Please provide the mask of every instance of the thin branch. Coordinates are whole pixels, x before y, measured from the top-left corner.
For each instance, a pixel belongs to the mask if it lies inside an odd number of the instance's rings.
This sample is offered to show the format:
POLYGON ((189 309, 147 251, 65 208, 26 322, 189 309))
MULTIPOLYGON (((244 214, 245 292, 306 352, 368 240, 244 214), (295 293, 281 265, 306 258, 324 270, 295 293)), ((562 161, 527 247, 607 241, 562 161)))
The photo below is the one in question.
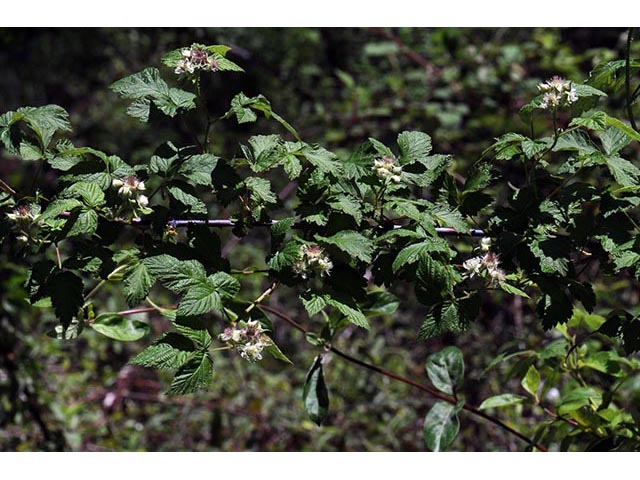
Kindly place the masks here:
MULTIPOLYGON (((233 228, 241 222, 231 219, 173 219, 166 222, 168 226, 172 228, 185 227, 192 225, 202 225, 217 228, 233 228)), ((460 232, 453 228, 449 227, 436 227, 435 229, 439 236, 474 237, 483 237, 487 235, 484 230, 476 228, 472 228, 465 232, 460 232)), ((250 224, 251 227, 270 227, 278 222, 278 220, 272 220, 267 222, 258 222, 250 224)), ((131 220, 131 224, 138 226, 145 226, 149 224, 148 220, 139 218, 135 218, 131 220)), ((302 228, 305 226, 301 223, 295 223, 292 228, 302 228)), ((64 217, 70 217, 70 212, 64 212, 59 216, 64 217)), ((404 228, 404 225, 393 225, 393 229, 399 229, 404 228)))
POLYGON ((6 192, 13 195, 17 193, 16 192, 14 189, 1 179, 0 180, 0 189, 1 189, 6 192))
POLYGON ((628 32, 626 48, 625 77, 626 105, 628 115, 631 126, 635 131, 640 131, 636 123, 633 111, 632 102, 633 104, 633 97, 631 91, 631 71, 630 58, 632 39, 634 32, 634 27, 630 27, 628 32))
MULTIPOLYGON (((345 353, 328 343, 325 348, 340 357, 350 362, 377 373, 404 383, 420 390, 434 397, 451 404, 456 405, 455 399, 432 388, 421 384, 400 375, 364 361, 345 353)), ((520 432, 514 429, 500 420, 490 415, 467 403, 461 408, 475 415, 485 419, 514 435, 541 451, 546 452, 546 447, 535 442, 520 432)), ((283 313, 278 310, 263 304, 260 308, 271 313, 291 325, 302 333, 307 334, 308 332, 305 328, 283 313)))
POLYGON ((257 298, 245 309, 245 313, 249 313, 252 310, 258 305, 270 296, 273 291, 278 287, 279 283, 276 281, 277 282, 273 282, 271 286, 266 290, 257 298))

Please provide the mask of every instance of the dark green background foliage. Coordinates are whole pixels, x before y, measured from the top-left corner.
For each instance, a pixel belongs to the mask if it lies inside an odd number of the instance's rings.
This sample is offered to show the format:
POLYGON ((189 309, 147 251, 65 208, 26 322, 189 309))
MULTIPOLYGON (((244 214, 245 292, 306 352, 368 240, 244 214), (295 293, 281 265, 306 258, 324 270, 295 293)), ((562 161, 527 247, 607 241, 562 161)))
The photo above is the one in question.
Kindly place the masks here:
MULTIPOLYGON (((35 266, 10 239, 0 245, 0 450, 423 450, 512 451, 530 447, 504 429, 470 415, 464 404, 475 405, 552 450, 638 449, 640 385, 637 266, 640 262, 636 220, 639 144, 627 124, 622 68, 612 62, 588 76, 597 65, 625 58, 625 29, 202 29, 0 29, 0 114, 27 106, 59 105, 69 112, 72 145, 100 149, 65 152, 71 145, 60 145, 48 163, 38 161, 50 140, 32 111, 21 111, 36 135, 32 144, 13 144, 8 135, 0 156, 0 178, 19 192, 31 192, 35 178, 43 200, 69 187, 45 217, 53 229, 62 211, 72 211, 66 235, 80 251, 58 272, 53 255, 35 266), (305 336, 281 322, 261 318, 275 345, 260 363, 248 363, 232 351, 206 355, 212 340, 199 317, 247 307, 245 302, 258 297, 270 283, 261 275, 228 276, 229 266, 270 271, 283 286, 266 301, 317 334, 305 336), (142 172, 167 180, 167 209, 153 212, 154 230, 136 244, 141 250, 106 251, 86 239, 132 247, 134 235, 99 222, 100 205, 113 201, 112 180, 142 172), (166 52, 195 43, 233 47, 226 57, 246 71, 221 62, 219 74, 203 76, 198 88, 209 118, 231 117, 214 125, 208 153, 195 148, 207 126, 189 94, 175 90, 174 73, 161 62, 166 52), (391 149, 413 191, 429 186, 435 203, 404 203, 391 184, 384 208, 410 220, 411 227, 373 240, 359 233, 379 212, 354 198, 375 192, 371 163, 391 149), (299 244, 290 242, 291 219, 273 228, 248 228, 286 205, 289 179, 299 177, 302 214, 311 236, 335 261, 333 274, 305 291, 293 274, 299 244), (507 279, 490 292, 483 286, 462 291, 461 261, 477 254, 479 239, 437 239, 433 224, 466 230, 469 217, 494 234, 507 279), (192 227, 179 234, 192 243, 157 247, 158 227, 170 212, 199 219, 215 201, 222 218, 240 194, 251 204, 235 230, 192 227), (551 116, 537 112, 529 122, 525 105, 538 95, 537 85, 555 74, 570 79, 582 88, 572 116, 561 110, 554 119, 565 131, 554 137, 551 116), (328 339, 342 351, 442 391, 449 403, 328 354, 315 357, 328 339), (92 328, 82 329, 83 283, 75 270, 105 278, 86 313, 92 328), (110 314, 142 303, 157 279, 152 299, 164 307, 181 297, 177 311, 110 314), (365 291, 364 270, 372 262, 376 286, 385 285, 397 298, 365 291), (226 161, 239 158, 252 176, 241 185, 226 161), (333 180, 327 204, 311 206, 326 177, 333 180), (216 196, 197 198, 195 186, 214 187, 216 196), (53 305, 28 305, 26 298, 38 299, 40 289, 53 305), (600 92, 608 93, 603 111, 592 111, 600 92), (542 156, 548 154, 563 160, 550 166, 542 156), (152 66, 142 76, 109 85, 152 66), (357 195, 346 179, 365 186, 357 195), (317 313, 325 307, 334 313, 325 320, 317 313), (574 256, 586 250, 595 261, 574 256), (564 177, 580 180, 565 188, 564 177), (130 265, 106 278, 119 264, 130 265), (110 173, 91 170, 98 163, 110 173)), ((47 110, 56 130, 68 129, 63 111, 47 110)), ((631 58, 640 58, 640 42, 634 43, 631 58)), ((0 208, 10 212, 8 197, 2 196, 0 208)), ((214 339, 224 324, 216 318, 214 339)))

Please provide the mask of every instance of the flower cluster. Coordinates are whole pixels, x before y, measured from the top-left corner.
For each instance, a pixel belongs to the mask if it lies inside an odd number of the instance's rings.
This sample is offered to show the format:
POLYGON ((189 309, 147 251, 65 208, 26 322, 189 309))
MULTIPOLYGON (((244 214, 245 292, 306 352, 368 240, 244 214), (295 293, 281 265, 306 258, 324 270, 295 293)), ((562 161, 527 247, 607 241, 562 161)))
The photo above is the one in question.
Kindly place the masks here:
POLYGON ((145 191, 145 183, 134 176, 130 176, 122 179, 114 179, 112 183, 113 187, 118 189, 118 193, 121 197, 134 200, 137 205, 141 208, 147 207, 149 202, 148 199, 145 195, 140 194, 140 192, 145 191))
POLYGON ((330 275, 333 264, 328 256, 324 251, 324 249, 317 245, 302 245, 300 251, 298 260, 294 263, 293 268, 294 272, 304 279, 307 279, 310 274, 316 272, 321 276, 330 275))
POLYGON ((552 79, 538 85, 539 90, 544 93, 541 108, 554 110, 558 108, 569 106, 578 100, 578 96, 575 87, 573 87, 571 82, 563 79, 555 75, 552 79))
POLYGON ((373 169, 376 173, 378 177, 384 180, 390 180, 395 183, 401 183, 401 176, 402 168, 398 164, 396 159, 390 156, 383 156, 383 157, 375 159, 373 169))
POLYGON ((36 204, 28 204, 24 205, 21 205, 16 208, 10 213, 6 213, 6 215, 10 221, 14 222, 21 233, 17 238, 18 243, 28 243, 33 240, 38 228, 41 224, 40 215, 40 206, 36 204))
POLYGON ((499 266, 499 257, 494 253, 489 251, 484 255, 471 258, 467 260, 463 263, 463 268, 469 272, 469 277, 471 278, 485 274, 489 278, 491 285, 496 285, 505 280, 505 273, 499 266))
POLYGON ((15 209, 10 213, 6 214, 9 219, 17 224, 20 228, 24 228, 28 227, 37 219, 38 215, 35 215, 30 205, 21 205, 15 209))
POLYGON ((214 72, 218 70, 219 66, 218 62, 214 56, 209 54, 205 49, 194 45, 190 48, 186 48, 181 51, 181 57, 177 62, 174 72, 177 74, 187 73, 192 74, 197 70, 209 71, 214 72))
POLYGON ((243 327, 234 326, 226 328, 222 334, 218 337, 221 341, 225 342, 230 346, 238 350, 242 358, 250 362, 255 362, 262 359, 262 352, 264 348, 272 345, 272 341, 264 332, 261 324, 256 319, 245 323, 243 327))

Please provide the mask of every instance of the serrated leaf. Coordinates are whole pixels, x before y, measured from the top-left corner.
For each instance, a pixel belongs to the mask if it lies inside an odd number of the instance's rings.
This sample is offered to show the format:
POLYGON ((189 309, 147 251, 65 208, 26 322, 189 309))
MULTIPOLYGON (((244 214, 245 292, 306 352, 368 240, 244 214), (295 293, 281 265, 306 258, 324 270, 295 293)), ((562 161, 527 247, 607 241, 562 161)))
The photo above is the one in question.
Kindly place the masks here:
POLYGON ((595 110, 588 112, 584 113, 580 116, 572 119, 569 125, 571 127, 575 126, 579 126, 587 128, 591 130, 598 131, 604 130, 606 127, 606 120, 607 116, 604 112, 595 110))
POLYGON ((438 352, 431 355, 427 358, 425 369, 430 379, 436 388, 441 391, 450 395, 453 395, 457 388, 462 384, 464 376, 464 363, 462 353, 457 347, 451 346, 445 348, 438 352))
POLYGON ((437 401, 430 410, 426 416, 424 422, 424 440, 426 448, 436 452, 444 451, 453 442, 459 431, 459 420, 457 415, 458 407, 442 401, 437 401))
POLYGON ((195 184, 208 186, 211 185, 212 177, 211 179, 212 172, 217 165, 218 157, 211 154, 201 154, 190 156, 182 163, 178 169, 177 173, 185 177, 195 184))
POLYGON ((252 200, 260 204, 265 203, 276 204, 278 199, 275 194, 271 189, 271 184, 266 178, 253 177, 249 177, 244 180, 245 185, 250 191, 252 200))
POLYGON ((499 408, 523 403, 525 397, 519 395, 511 394, 507 393, 491 397, 484 400, 479 407, 480 410, 484 410, 494 408, 499 408))
POLYGON ((323 296, 314 294, 313 294, 308 298, 301 296, 302 303, 309 317, 313 316, 317 314, 325 308, 327 304, 323 296))
POLYGON ((74 220, 74 216, 70 217, 68 222, 74 222, 66 234, 68 238, 81 235, 91 236, 96 232, 98 225, 98 215, 94 210, 82 209, 74 220))
POLYGON ((325 383, 322 365, 322 356, 318 355, 307 374, 303 390, 302 396, 305 408, 309 416, 313 422, 320 426, 327 416, 329 407, 329 397, 327 387, 325 383))
POLYGON ((121 341, 136 341, 144 337, 149 331, 149 325, 141 321, 136 320, 114 313, 105 313, 97 316, 91 324, 92 328, 99 333, 110 338, 121 341))
POLYGON ((350 195, 342 194, 334 197, 327 203, 335 210, 344 213, 353 217, 356 222, 356 224, 360 224, 363 216, 362 214, 360 202, 354 197, 350 195))
POLYGON ((189 361, 180 367, 176 373, 172 382, 167 392, 168 395, 180 395, 193 393, 199 390, 205 389, 212 383, 213 369, 213 363, 210 357, 206 351, 202 351, 193 356, 189 361))
POLYGON ((173 187, 169 187, 169 192, 173 198, 182 204, 189 208, 190 212, 196 214, 207 214, 208 212, 207 208, 203 201, 191 194, 176 186, 171 186, 173 187))
POLYGON ((66 271, 62 271, 54 274, 49 277, 46 284, 46 290, 51 299, 52 304, 57 317, 59 318, 64 329, 70 325, 72 319, 77 316, 80 309, 84 303, 83 292, 83 284, 82 279, 72 272, 66 271))
POLYGON ((156 279, 148 270, 146 266, 143 262, 139 262, 127 269, 127 270, 123 280, 123 290, 129 306, 135 306, 142 302, 147 296, 156 279))
POLYGON ((177 369, 183 366, 193 354, 195 350, 193 342, 186 337, 174 332, 165 334, 148 347, 131 359, 129 363, 145 367, 166 370, 177 369))
POLYGON ((98 207, 104 204, 105 200, 105 196, 103 190, 97 185, 98 184, 80 181, 73 184, 67 188, 62 193, 62 197, 71 197, 80 198, 88 206, 94 208, 98 207))
POLYGON ((343 230, 330 237, 324 237, 316 234, 316 239, 322 244, 329 245, 333 245, 349 255, 366 263, 370 263, 372 258, 373 248, 372 242, 365 236, 355 231, 349 230, 343 230))
POLYGON ((239 281, 224 272, 218 272, 203 280, 199 278, 193 279, 180 303, 176 312, 177 316, 197 316, 214 310, 218 311, 222 311, 223 307, 223 301, 234 297, 240 289, 239 281))
POLYGON ((421 242, 409 245, 401 250, 396 257, 392 265, 393 272, 395 273, 405 266, 410 265, 417 262, 421 256, 431 253, 444 253, 449 254, 450 250, 448 244, 444 239, 438 238, 426 238, 421 242))
POLYGON ((640 169, 629 161, 617 156, 607 156, 606 161, 607 167, 617 183, 624 187, 633 186, 638 185, 640 176, 640 169))
POLYGON ((327 304, 336 308, 339 312, 345 316, 349 322, 355 325, 370 331, 371 326, 363 313, 359 310, 339 301, 334 298, 330 297, 329 295, 325 295, 325 300, 327 304))
POLYGON ((426 158, 431 151, 432 147, 430 136, 424 133, 416 131, 406 131, 399 134, 397 141, 400 153, 398 160, 400 165, 403 166, 408 165, 426 158))
POLYGON ((128 114, 145 122, 149 121, 151 102, 161 111, 167 115, 173 117, 179 112, 195 108, 195 94, 175 88, 170 88, 160 76, 160 72, 155 68, 148 68, 140 72, 129 76, 115 82, 109 87, 122 97, 135 100, 127 111, 128 114))

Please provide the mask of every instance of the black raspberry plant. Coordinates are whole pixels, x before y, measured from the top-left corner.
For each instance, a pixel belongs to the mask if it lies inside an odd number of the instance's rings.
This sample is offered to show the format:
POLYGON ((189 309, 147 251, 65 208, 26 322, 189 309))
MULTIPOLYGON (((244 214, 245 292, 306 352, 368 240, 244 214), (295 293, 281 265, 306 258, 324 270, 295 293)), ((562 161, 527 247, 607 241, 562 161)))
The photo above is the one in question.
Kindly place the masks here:
POLYGON ((638 214, 640 169, 625 157, 640 136, 628 123, 605 112, 607 94, 617 95, 617 78, 637 72, 640 63, 613 61, 598 67, 584 84, 555 77, 538 85, 538 95, 520 110, 531 136, 510 132, 496 139, 461 180, 453 174, 452 155, 433 153, 432 138, 424 132, 402 131, 393 146, 371 138, 350 155, 339 156, 316 144, 306 143, 264 96, 235 95, 227 112, 211 112, 205 99, 211 84, 202 77, 244 71, 227 57, 229 46, 193 44, 171 51, 163 59, 169 78, 154 66, 117 81, 110 88, 129 103, 128 115, 151 124, 157 115, 201 117, 206 128, 193 132, 194 144, 159 142, 153 155, 136 165, 95 148, 75 146, 68 137, 71 127, 67 112, 60 106, 25 107, 0 115, 0 140, 8 154, 56 170, 61 189, 49 198, 39 191, 19 192, 1 181, 2 240, 15 243, 31 271, 26 286, 32 306, 49 310, 57 323, 51 334, 59 339, 75 340, 88 328, 114 340, 146 342, 147 346, 130 363, 175 373, 166 393, 178 396, 209 388, 216 374, 215 359, 235 352, 252 364, 269 355, 283 362, 283 368, 294 368, 276 342, 275 329, 292 328, 317 352, 306 377, 301 405, 319 426, 328 420, 329 398, 322 361, 330 355, 412 387, 430 402, 424 423, 424 446, 437 452, 452 445, 462 421, 489 422, 522 441, 522 449, 543 450, 580 439, 599 448, 636 450, 640 445, 637 407, 625 402, 623 382, 638 375, 640 361, 632 354, 640 348, 640 321, 634 313, 600 304, 593 288, 593 265, 612 276, 637 279, 640 265, 638 214), (455 338, 480 316, 483 298, 518 296, 531 304, 544 328, 555 333, 554 347, 499 355, 487 368, 522 357, 509 374, 519 380, 523 390, 490 396, 477 408, 465 399, 465 375, 463 351, 452 345, 427 357, 425 381, 407 378, 346 352, 350 336, 341 335, 347 328, 367 331, 384 316, 393 315, 407 293, 422 305, 424 318, 416 333, 423 341, 449 332, 455 338), (231 157, 213 150, 210 140, 216 121, 256 122, 260 116, 275 123, 282 133, 250 136, 231 157), (235 257, 221 255, 219 229, 230 227, 236 236, 269 229, 270 248, 263 253, 265 269, 235 263, 235 257), (293 318, 268 302, 276 288, 299 300, 309 319, 293 318), (143 310, 165 318, 171 330, 155 336, 148 323, 130 317, 143 310), (249 297, 238 278, 255 274, 266 289, 256 298, 249 297), (101 296, 107 283, 121 288, 123 305, 117 310, 101 296), (547 416, 534 427, 518 418, 523 407, 547 416), (291 199, 274 190, 276 176, 296 186, 291 199), (522 174, 507 179, 494 173, 503 162, 522 174), (583 370, 588 366, 610 376, 603 379, 583 370), (165 306, 157 298, 172 298, 165 306), (508 413, 514 421, 499 420, 508 413))

